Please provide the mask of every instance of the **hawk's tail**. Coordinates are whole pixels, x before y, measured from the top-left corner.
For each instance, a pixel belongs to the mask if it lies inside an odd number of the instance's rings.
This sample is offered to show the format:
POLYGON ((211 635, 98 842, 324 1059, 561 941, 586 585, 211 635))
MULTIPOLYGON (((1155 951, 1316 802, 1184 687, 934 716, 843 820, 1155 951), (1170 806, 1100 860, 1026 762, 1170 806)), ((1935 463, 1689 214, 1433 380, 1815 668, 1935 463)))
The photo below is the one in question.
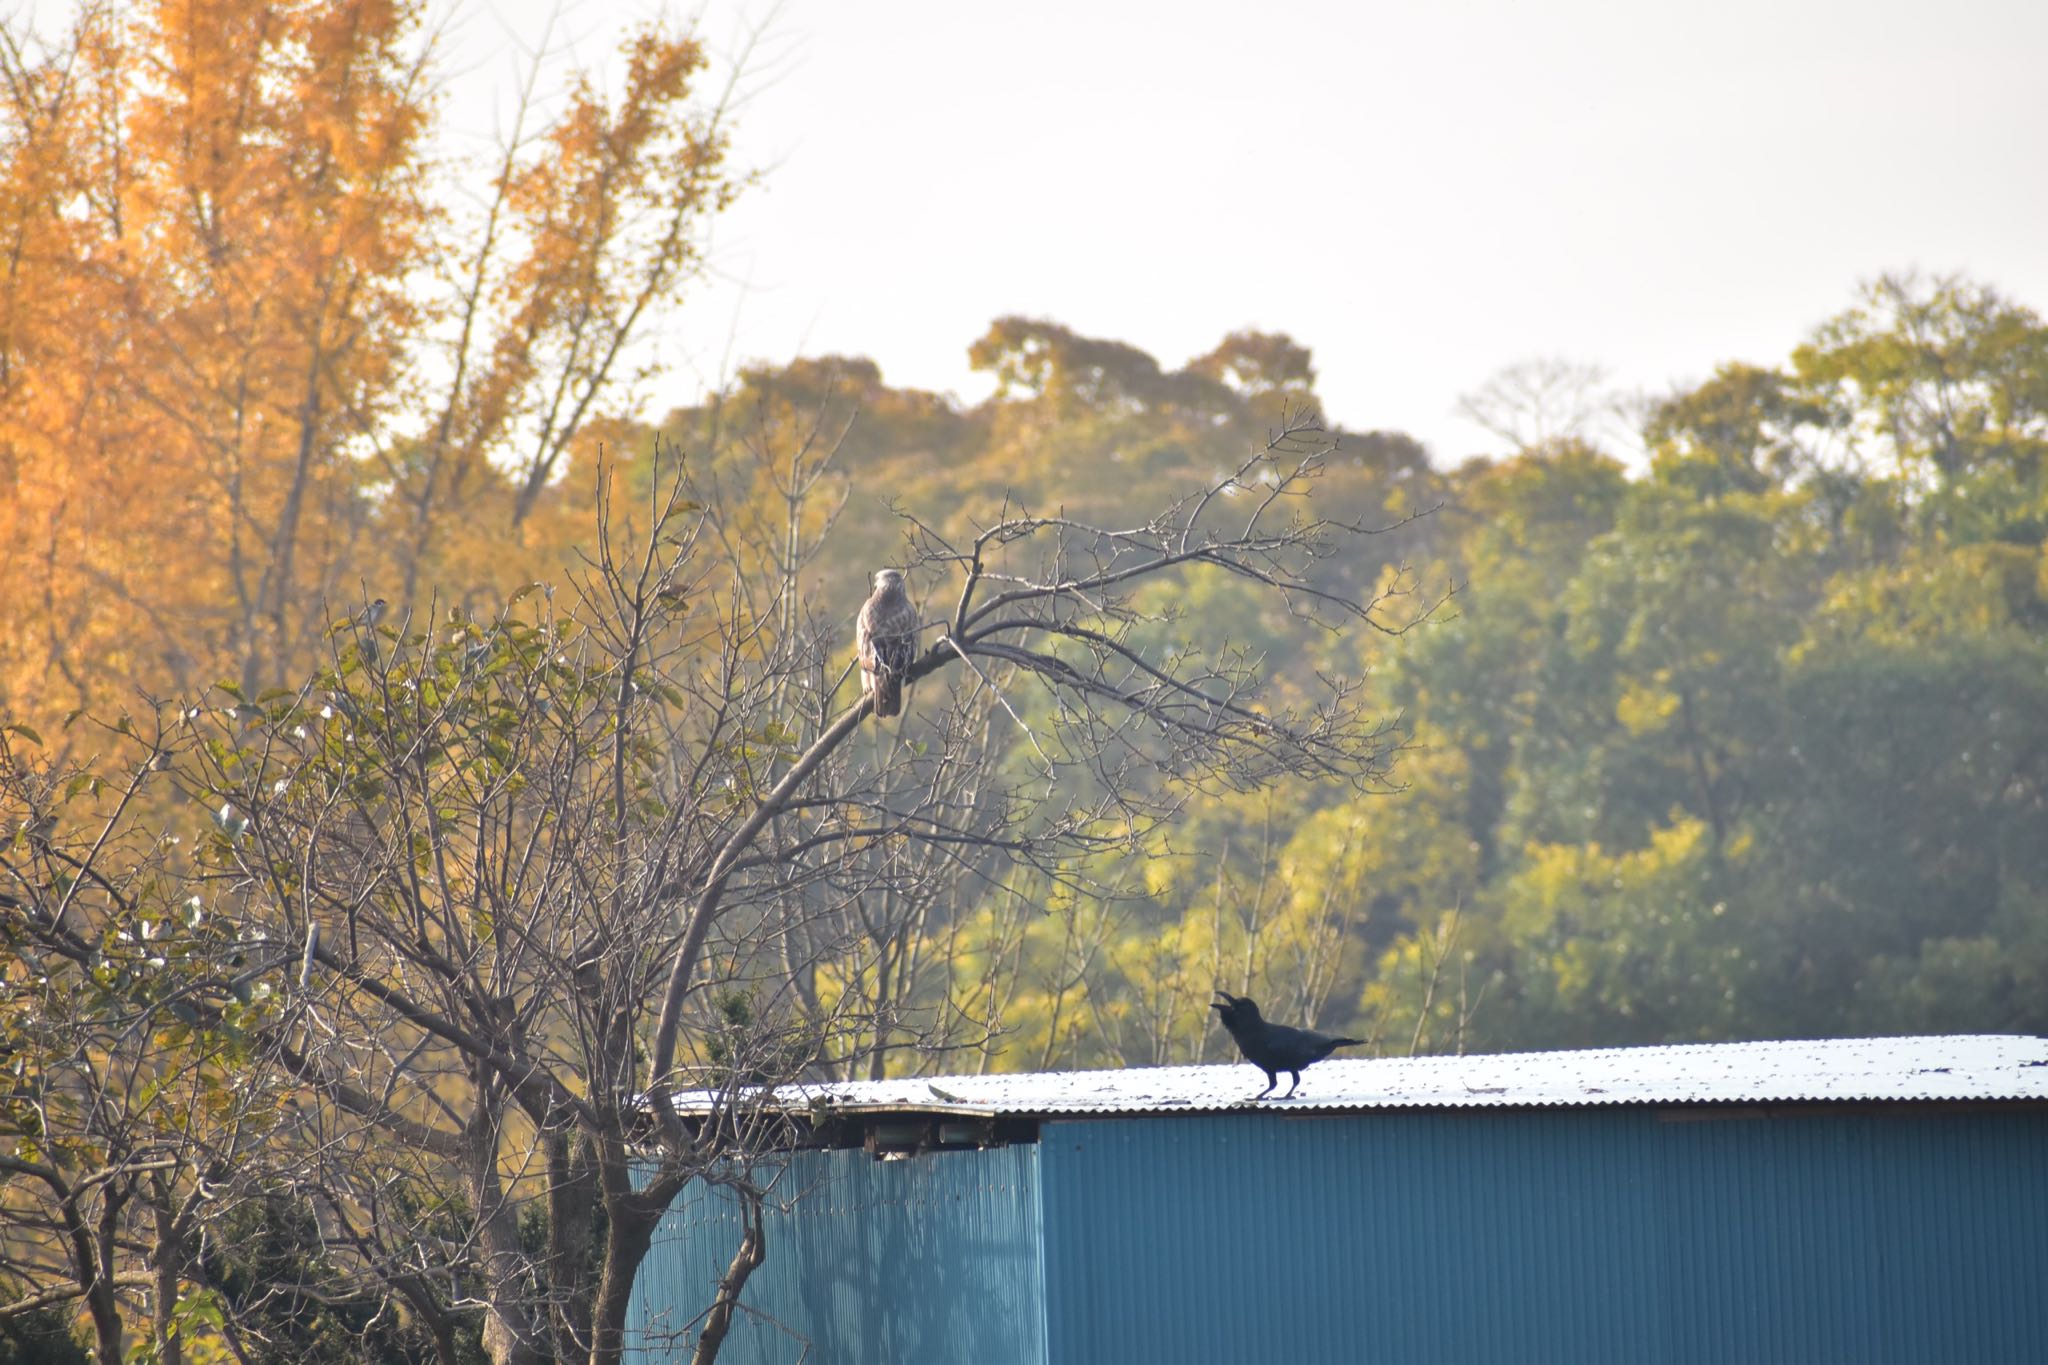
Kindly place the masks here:
POLYGON ((878 669, 875 674, 874 701, 873 712, 877 718, 891 718, 900 715, 902 704, 902 682, 892 669, 878 669))

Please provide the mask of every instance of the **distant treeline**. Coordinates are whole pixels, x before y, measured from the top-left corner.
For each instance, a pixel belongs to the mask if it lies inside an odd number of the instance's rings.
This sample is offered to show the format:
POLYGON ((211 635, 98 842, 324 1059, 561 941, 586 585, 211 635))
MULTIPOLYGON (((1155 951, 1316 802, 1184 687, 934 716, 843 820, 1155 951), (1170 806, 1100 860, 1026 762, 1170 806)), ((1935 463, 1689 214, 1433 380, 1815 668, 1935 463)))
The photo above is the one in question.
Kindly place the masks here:
MULTIPOLYGON (((1013 922, 991 904, 951 907, 978 947, 959 961, 950 988, 1012 1031, 995 1067, 1135 1063, 1224 1056, 1203 1008, 1216 982, 1393 1050, 1567 1046, 1673 1040, 2048 1027, 2048 326, 1985 285, 1908 277, 1879 280, 1778 367, 1734 364, 1650 409, 1641 430, 1649 465, 1631 468, 1578 432, 1550 433, 1510 457, 1436 469, 1414 441, 1394 433, 1345 434, 1317 497, 1321 511, 1386 527, 1383 557, 1342 567, 1354 584, 1402 584, 1420 611, 1448 586, 1456 596, 1398 639, 1370 631, 1326 641, 1327 657, 1268 654, 1277 687, 1322 667, 1365 671, 1409 742, 1391 795, 1298 786, 1254 799, 1199 798, 1143 875, 1125 868, 1113 898, 1045 896, 1040 917, 1013 922)), ((870 567, 892 561, 906 529, 889 507, 953 532, 1011 505, 1133 517, 1219 469, 1317 396, 1310 353, 1284 336, 1239 333, 1177 373, 1132 347, 1010 317, 974 345, 1000 392, 973 408, 887 385, 867 359, 824 359, 753 371, 715 404, 676 413, 664 426, 737 496, 761 497, 754 450, 806 440, 837 444, 838 514, 815 569, 820 604, 851 598, 870 567)), ((1226 589, 1193 586, 1179 609, 1257 651, 1287 636, 1226 589)))

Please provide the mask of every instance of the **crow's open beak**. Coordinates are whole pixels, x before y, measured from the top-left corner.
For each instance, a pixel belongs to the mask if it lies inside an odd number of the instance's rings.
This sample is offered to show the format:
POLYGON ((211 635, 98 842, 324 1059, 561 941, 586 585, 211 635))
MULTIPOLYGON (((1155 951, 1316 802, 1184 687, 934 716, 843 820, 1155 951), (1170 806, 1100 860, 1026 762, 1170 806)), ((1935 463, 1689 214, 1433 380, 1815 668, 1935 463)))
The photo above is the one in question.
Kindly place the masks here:
POLYGON ((1216 1010, 1220 1011, 1226 1008, 1225 1004, 1217 1002, 1212 1002, 1209 1006, 1212 1010, 1216 1010))

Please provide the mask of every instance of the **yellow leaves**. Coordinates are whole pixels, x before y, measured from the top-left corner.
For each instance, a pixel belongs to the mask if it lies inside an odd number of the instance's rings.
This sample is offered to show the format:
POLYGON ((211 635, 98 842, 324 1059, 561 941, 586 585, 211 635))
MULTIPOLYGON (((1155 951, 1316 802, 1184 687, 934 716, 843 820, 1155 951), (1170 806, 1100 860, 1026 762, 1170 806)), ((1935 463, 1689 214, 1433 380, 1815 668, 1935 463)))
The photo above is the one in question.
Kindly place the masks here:
MULTIPOLYGON (((1674 690, 1639 679, 1632 678, 1627 680, 1616 703, 1616 720, 1631 734, 1640 735, 1663 729, 1680 708, 1680 698, 1674 690)), ((1665 671, 1660 671, 1660 680, 1665 671)))
POLYGON ((1911 547, 1897 562, 1836 579, 1820 611, 1816 638, 1806 642, 1794 657, 1801 657, 1841 636, 1893 644, 1933 641, 1956 636, 1979 637, 2022 626, 2036 618, 2048 601, 2048 542, 2025 544, 1995 541, 1954 546, 1923 544, 1911 547))
POLYGON ((1649 847, 1610 854, 1595 841, 1580 845, 1538 843, 1525 846, 1523 865, 1507 889, 1507 927, 1515 938, 1532 939, 1553 931, 1597 933, 1640 915, 1670 915, 1687 896, 1689 880, 1699 874, 1711 852, 1712 831, 1707 822, 1674 809, 1667 824, 1651 830, 1649 847))
POLYGON ((694 40, 673 38, 657 29, 646 29, 629 37, 626 46, 629 53, 627 87, 614 134, 617 150, 632 159, 627 149, 644 142, 659 132, 659 121, 663 107, 681 101, 690 93, 690 80, 706 62, 701 47, 694 40))
POLYGON ((1155 899, 1165 896, 1174 884, 1176 867, 1173 861, 1161 858, 1145 860, 1143 872, 1146 893, 1155 899))
POLYGON ((713 170, 722 159, 723 147, 685 106, 691 92, 690 80, 706 61, 697 43, 644 29, 626 40, 629 71, 625 95, 614 110, 588 79, 576 82, 567 109, 542 138, 546 151, 528 162, 508 182, 507 204, 524 218, 533 237, 532 255, 519 275, 527 284, 560 283, 558 271, 598 260, 607 244, 645 209, 661 206, 664 189, 684 189, 669 177, 713 170))
POLYGON ((633 328, 653 322, 692 260, 696 225, 727 199, 718 118, 692 107, 692 81, 705 59, 695 43, 645 30, 631 43, 627 86, 615 102, 590 81, 512 174, 515 209, 482 234, 452 220, 426 154, 435 111, 420 32, 424 0, 143 0, 127 15, 89 8, 72 35, 7 89, 9 136, 0 142, 0 292, 0 572, 14 608, 0 624, 0 703, 63 710, 221 675, 272 682, 311 662, 326 601, 371 591, 467 594, 558 569, 587 517, 549 519, 522 535, 586 422, 597 417, 633 328), (420 375, 444 375, 443 342, 462 347, 439 395, 420 375), (471 282, 437 294, 420 286, 437 278, 471 282), (453 319, 461 340, 427 330, 453 319))
POLYGON ((1586 939, 1572 939, 1552 955, 1548 964, 1554 983, 1554 988, 1561 997, 1568 999, 1582 998, 1590 992, 1597 977, 1597 965, 1586 939))
POLYGON ((91 699, 135 685, 183 685, 160 664, 222 651, 230 671, 282 663, 300 602, 337 582, 336 557, 347 552, 361 473, 349 448, 399 368, 392 355, 419 318, 406 281, 374 277, 403 263, 428 212, 394 164, 419 150, 388 129, 425 126, 406 106, 405 76, 361 17, 379 6, 317 5, 288 8, 230 0, 143 6, 131 47, 102 46, 107 103, 46 131, 53 145, 76 149, 55 192, 100 210, 74 219, 62 248, 25 257, 0 306, 47 301, 19 332, 22 385, 53 401, 1 404, 0 441, 40 468, 63 472, 27 510, 26 541, 59 571, 39 597, 44 638, 63 642, 69 658, 49 658, 91 699), (344 9, 354 49, 314 39, 344 9))
POLYGON ((1651 847, 1645 854, 1633 855, 1647 868, 1677 867, 1688 863, 1707 852, 1711 839, 1710 826, 1703 820, 1691 817, 1682 817, 1674 810, 1672 823, 1651 831, 1651 847))

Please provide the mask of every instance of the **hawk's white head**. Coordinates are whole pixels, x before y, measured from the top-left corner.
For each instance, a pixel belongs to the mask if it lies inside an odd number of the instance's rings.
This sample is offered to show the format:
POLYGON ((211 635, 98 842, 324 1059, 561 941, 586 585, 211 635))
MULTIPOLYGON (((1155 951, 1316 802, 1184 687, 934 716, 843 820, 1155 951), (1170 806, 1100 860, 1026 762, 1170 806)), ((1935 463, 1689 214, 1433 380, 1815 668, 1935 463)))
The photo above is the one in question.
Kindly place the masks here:
POLYGON ((900 589, 903 584, 903 575, 899 570, 892 568, 885 568, 876 572, 874 576, 874 586, 879 591, 887 591, 893 589, 900 589))

